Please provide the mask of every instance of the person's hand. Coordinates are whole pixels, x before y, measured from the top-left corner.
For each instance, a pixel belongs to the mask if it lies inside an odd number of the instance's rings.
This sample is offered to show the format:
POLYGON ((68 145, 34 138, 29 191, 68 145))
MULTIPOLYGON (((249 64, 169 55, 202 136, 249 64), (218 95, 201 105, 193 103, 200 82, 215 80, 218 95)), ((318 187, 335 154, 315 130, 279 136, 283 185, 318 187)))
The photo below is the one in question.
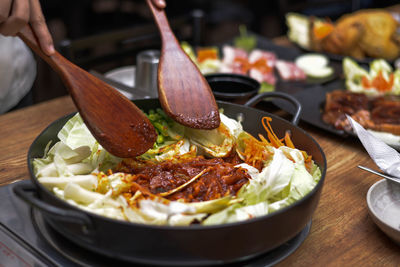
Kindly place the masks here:
POLYGON ((152 0, 153 4, 158 8, 160 9, 164 9, 166 7, 166 3, 165 0, 152 0))
MULTIPOLYGON (((54 53, 54 48, 53 41, 46 24, 41 8, 39 0, 0 0, 0 34, 7 36, 14 36, 24 27, 28 24, 30 24, 34 33, 38 40, 41 48, 45 54, 50 55, 54 53)), ((156 0, 160 2, 164 0, 156 0)))

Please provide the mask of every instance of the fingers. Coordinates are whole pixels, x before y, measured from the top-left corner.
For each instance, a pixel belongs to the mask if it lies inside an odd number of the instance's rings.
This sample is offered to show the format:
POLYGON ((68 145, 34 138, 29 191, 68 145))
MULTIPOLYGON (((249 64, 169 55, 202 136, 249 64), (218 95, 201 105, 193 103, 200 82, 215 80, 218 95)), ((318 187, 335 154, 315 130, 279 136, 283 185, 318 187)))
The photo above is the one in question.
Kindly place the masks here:
POLYGON ((1 14, 1 19, 3 19, 0 25, 0 34, 7 36, 13 36, 17 34, 23 26, 24 27, 28 23, 30 14, 29 11, 30 5, 29 0, 13 0, 15 1, 8 0, 4 0, 8 3, 8 7, 3 3, 1 4, 4 9, 1 14), (7 16, 6 15, 6 10, 9 10, 7 16))
POLYGON ((55 52, 53 41, 46 24, 41 8, 39 0, 28 0, 30 3, 30 24, 32 28, 32 29, 35 34, 44 53, 50 56, 51 55, 55 52))
POLYGON ((160 9, 164 9, 166 7, 166 3, 165 0, 152 0, 153 4, 158 8, 160 9))
POLYGON ((3 0, 1 1, 0 2, 0 24, 6 21, 10 14, 12 5, 12 0, 3 0))
POLYGON ((24 27, 29 23, 30 23, 35 34, 44 53, 50 55, 54 53, 53 41, 46 24, 41 8, 39 0, 0 0, 0 34, 7 36, 14 36, 24 27))

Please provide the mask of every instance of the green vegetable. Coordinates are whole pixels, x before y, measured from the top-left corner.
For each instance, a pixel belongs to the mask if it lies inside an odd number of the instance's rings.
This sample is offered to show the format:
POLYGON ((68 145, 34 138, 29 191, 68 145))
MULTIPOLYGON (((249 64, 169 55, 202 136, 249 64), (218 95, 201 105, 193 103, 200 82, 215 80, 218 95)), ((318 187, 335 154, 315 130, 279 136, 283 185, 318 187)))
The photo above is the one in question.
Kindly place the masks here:
POLYGON ((346 81, 345 82, 347 90, 358 93, 363 93, 364 89, 362 85, 362 77, 364 76, 368 78, 369 79, 370 78, 369 74, 366 70, 362 68, 353 60, 347 57, 343 59, 343 70, 345 77, 346 81))
POLYGON ((347 57, 343 61, 343 71, 345 76, 346 82, 346 89, 353 92, 358 93, 364 93, 368 95, 375 96, 383 94, 373 87, 365 88, 362 83, 362 79, 364 76, 367 80, 371 81, 381 72, 383 77, 386 81, 390 81, 390 75, 393 74, 394 78, 393 86, 390 91, 385 92, 385 94, 393 94, 397 95, 400 94, 400 70, 394 71, 388 62, 382 59, 378 59, 371 61, 369 71, 366 70, 359 65, 353 60, 347 57))
POLYGON ((275 91, 275 86, 266 82, 262 82, 260 86, 260 88, 258 92, 258 93, 271 92, 275 91))
POLYGON ((241 48, 247 51, 248 52, 252 51, 256 46, 257 45, 257 41, 256 37, 247 33, 247 29, 245 25, 240 25, 239 27, 239 31, 240 35, 234 39, 234 46, 238 48, 241 48))
POLYGON ((191 45, 187 42, 181 42, 181 46, 182 48, 186 53, 192 60, 195 64, 198 64, 197 59, 197 58, 193 49, 191 45))
POLYGON ((219 71, 221 67, 221 60, 219 59, 207 59, 202 62, 198 64, 198 66, 202 74, 207 74, 219 72, 219 71))

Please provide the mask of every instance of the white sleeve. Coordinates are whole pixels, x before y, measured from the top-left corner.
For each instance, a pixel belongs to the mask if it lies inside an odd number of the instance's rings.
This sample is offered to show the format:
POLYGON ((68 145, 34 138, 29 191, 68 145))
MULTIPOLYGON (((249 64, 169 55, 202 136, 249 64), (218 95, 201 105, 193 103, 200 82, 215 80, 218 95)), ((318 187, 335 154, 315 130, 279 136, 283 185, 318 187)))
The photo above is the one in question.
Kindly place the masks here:
POLYGON ((36 62, 29 48, 17 37, 7 37, 0 35, 0 114, 5 112, 14 106, 28 93, 31 88, 36 76, 36 62))

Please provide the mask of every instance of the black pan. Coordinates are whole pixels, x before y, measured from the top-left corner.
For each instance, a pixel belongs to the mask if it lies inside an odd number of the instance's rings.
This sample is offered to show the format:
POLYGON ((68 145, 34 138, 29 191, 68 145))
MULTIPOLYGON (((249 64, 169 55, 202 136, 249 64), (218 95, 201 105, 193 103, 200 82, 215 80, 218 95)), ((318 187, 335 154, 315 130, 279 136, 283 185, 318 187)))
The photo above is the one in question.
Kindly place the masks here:
MULTIPOLYGON (((242 117, 244 129, 256 136, 259 133, 266 134, 260 122, 263 116, 273 117, 272 126, 278 136, 283 136, 286 130, 291 130, 294 144, 311 155, 322 171, 322 177, 317 185, 307 196, 287 207, 268 215, 240 222, 211 226, 194 225, 182 227, 145 225, 116 220, 87 212, 73 206, 58 198, 39 183, 33 172, 32 165, 32 159, 43 156, 44 147, 52 139, 54 144, 57 140, 57 134, 62 127, 73 114, 61 118, 54 122, 37 137, 31 146, 28 153, 28 163, 31 180, 17 183, 13 185, 13 192, 32 206, 42 212, 45 221, 58 232, 77 245, 101 254, 118 259, 134 263, 181 266, 194 265, 214 265, 242 261, 267 252, 283 244, 298 234, 310 221, 319 201, 326 171, 326 160, 323 151, 314 139, 304 131, 295 125, 299 118, 301 107, 297 100, 290 96, 282 93, 274 92, 255 96, 245 106, 222 102, 218 102, 219 107, 223 109, 225 114, 233 118, 242 117), (298 111, 291 123, 271 114, 250 107, 266 97, 272 96, 286 99, 295 104, 298 111)), ((136 105, 144 110, 160 107, 157 99, 134 100, 136 105)))

